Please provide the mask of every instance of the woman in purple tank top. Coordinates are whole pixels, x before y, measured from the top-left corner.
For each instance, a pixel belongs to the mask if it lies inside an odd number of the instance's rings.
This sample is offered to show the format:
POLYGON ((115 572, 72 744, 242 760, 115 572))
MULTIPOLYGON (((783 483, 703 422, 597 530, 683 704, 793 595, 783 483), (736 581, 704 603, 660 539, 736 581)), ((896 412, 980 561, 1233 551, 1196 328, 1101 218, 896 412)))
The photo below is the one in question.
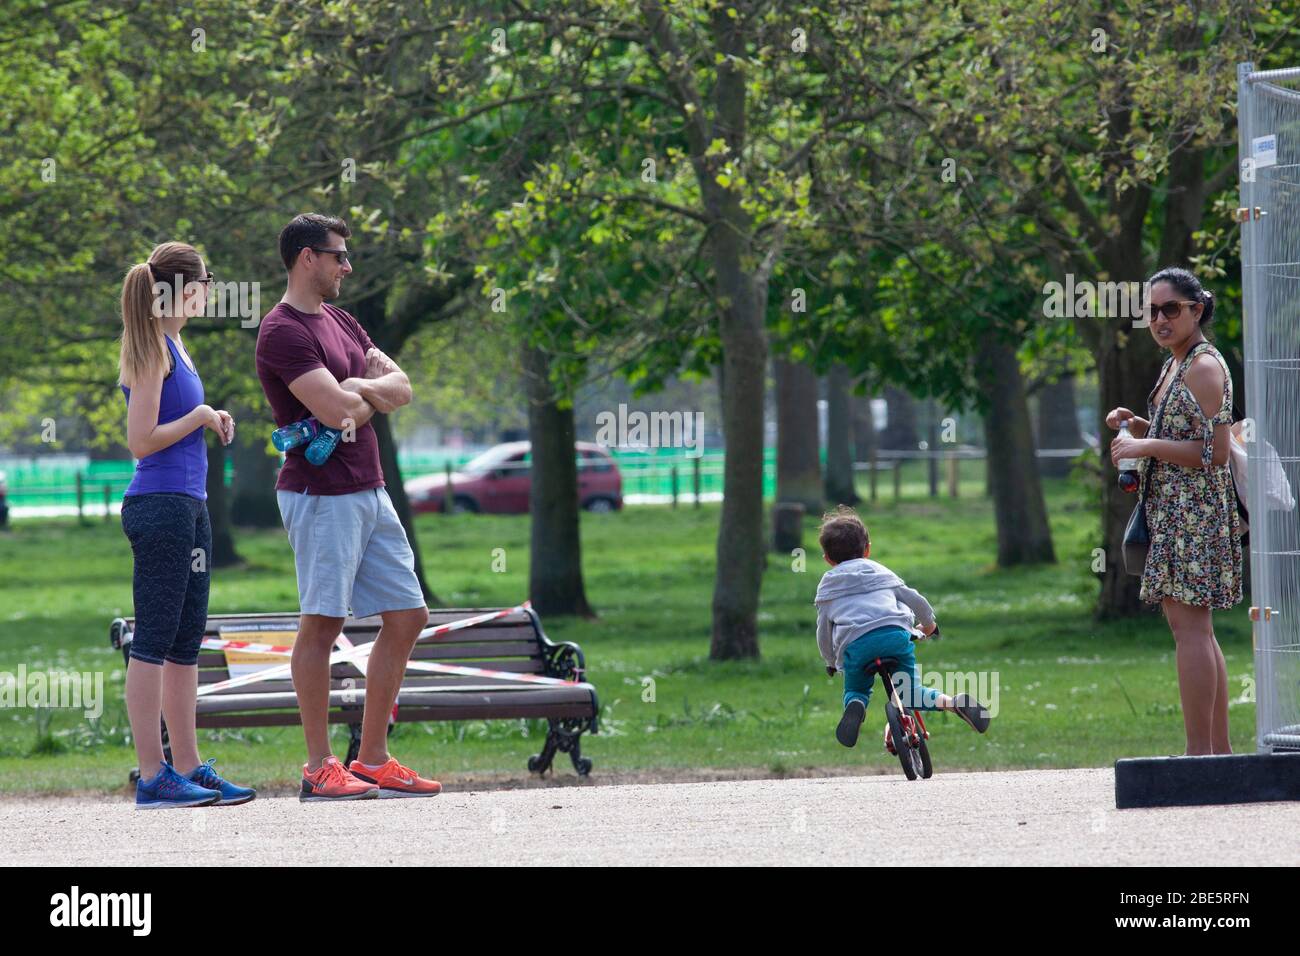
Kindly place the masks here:
POLYGON ((155 247, 147 262, 133 266, 124 280, 121 302, 123 327, 120 357, 120 381, 128 407, 127 444, 138 465, 124 496, 120 516, 134 555, 133 590, 135 623, 126 678, 126 703, 140 767, 136 806, 152 808, 242 803, 253 798, 254 791, 228 783, 198 757, 196 733, 197 660, 207 621, 211 532, 206 505, 207 458, 203 432, 209 428, 227 445, 234 437, 234 421, 228 413, 205 404, 202 382, 179 336, 189 317, 203 314, 211 276, 195 248, 172 241, 155 247), (174 764, 165 761, 160 718, 166 722, 174 764))

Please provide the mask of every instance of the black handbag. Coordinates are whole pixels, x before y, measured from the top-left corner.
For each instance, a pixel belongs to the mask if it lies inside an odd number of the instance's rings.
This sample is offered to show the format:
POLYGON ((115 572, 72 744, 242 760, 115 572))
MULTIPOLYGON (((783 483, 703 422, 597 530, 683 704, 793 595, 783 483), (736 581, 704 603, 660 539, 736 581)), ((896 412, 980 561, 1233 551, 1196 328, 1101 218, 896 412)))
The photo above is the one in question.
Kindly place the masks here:
POLYGON ((1145 498, 1151 469, 1149 465, 1139 501, 1131 515, 1126 527, 1123 538, 1123 555, 1126 572, 1131 575, 1142 576, 1150 545, 1150 537, 1146 519, 1145 498))
MULTIPOLYGON (((1150 546, 1150 538, 1146 515, 1146 499, 1155 465, 1155 459, 1148 459, 1138 503, 1135 507, 1126 526, 1122 542, 1122 549, 1125 568, 1128 574, 1140 577, 1143 573, 1150 546)), ((1154 435, 1158 430, 1165 406, 1178 382, 1184 366, 1196 351, 1195 345, 1174 373, 1174 377, 1165 393, 1147 434, 1154 435)))

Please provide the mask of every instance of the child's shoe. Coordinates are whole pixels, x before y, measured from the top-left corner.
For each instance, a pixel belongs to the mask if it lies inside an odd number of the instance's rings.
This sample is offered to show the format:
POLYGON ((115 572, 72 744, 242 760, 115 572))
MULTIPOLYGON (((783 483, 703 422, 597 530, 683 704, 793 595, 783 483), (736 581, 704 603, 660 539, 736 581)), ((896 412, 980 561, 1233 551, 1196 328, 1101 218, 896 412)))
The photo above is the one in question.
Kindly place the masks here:
POLYGON ((988 729, 990 722, 990 715, 987 709, 975 699, 963 694, 958 694, 954 699, 954 712, 977 732, 984 733, 988 729))
POLYGON ((855 746, 858 739, 861 725, 864 721, 866 709, 865 705, 861 700, 855 699, 849 702, 836 729, 836 738, 843 746, 851 748, 855 746))

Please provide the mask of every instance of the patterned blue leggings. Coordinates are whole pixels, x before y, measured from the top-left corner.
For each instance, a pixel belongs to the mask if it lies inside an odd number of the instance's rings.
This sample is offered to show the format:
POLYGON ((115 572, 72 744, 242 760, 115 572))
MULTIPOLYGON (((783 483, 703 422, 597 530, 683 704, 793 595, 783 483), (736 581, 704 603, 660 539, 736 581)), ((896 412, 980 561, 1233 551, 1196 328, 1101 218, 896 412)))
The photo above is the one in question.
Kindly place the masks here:
POLYGON ((212 541, 208 511, 204 501, 179 493, 151 493, 124 497, 121 514, 123 529, 132 546, 134 557, 133 585, 135 628, 129 651, 131 658, 158 665, 168 661, 183 665, 195 665, 207 621, 212 541))

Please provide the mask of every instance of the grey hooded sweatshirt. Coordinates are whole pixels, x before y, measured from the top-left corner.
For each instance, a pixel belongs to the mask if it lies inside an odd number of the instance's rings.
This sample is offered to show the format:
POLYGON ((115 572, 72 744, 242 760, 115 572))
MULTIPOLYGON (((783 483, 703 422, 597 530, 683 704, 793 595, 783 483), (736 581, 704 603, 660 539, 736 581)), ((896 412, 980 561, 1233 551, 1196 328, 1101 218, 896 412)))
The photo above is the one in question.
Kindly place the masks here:
POLYGON ((866 558, 847 560, 834 566, 821 577, 814 603, 818 609, 817 640, 819 650, 827 665, 841 669, 844 650, 847 645, 870 630, 895 625, 909 630, 917 621, 926 626, 935 622, 933 608, 922 595, 905 585, 901 578, 880 563, 866 558))

